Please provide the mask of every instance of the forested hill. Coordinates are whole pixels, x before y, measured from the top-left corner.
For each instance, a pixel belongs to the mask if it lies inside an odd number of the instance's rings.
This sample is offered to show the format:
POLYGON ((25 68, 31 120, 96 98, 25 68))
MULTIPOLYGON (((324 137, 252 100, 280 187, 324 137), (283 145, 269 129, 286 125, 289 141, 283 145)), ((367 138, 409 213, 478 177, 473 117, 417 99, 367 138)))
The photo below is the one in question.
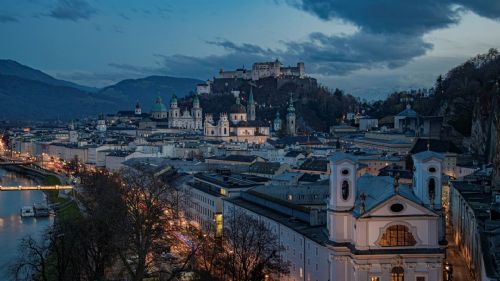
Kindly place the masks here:
MULTIPOLYGON (((492 94, 495 89, 495 82, 500 76, 500 55, 497 49, 490 49, 488 53, 479 55, 450 70, 446 75, 437 77, 434 88, 434 93, 428 96, 420 95, 413 95, 412 107, 422 115, 433 115, 444 116, 444 123, 450 125, 457 131, 464 136, 470 136, 472 125, 476 120, 487 119, 491 110, 491 104, 492 94)), ((377 118, 381 118, 394 115, 403 110, 406 105, 404 99, 406 93, 394 93, 385 100, 363 105, 369 114, 377 118)))
MULTIPOLYGON (((254 100, 257 103, 256 110, 257 119, 268 123, 274 120, 278 111, 281 118, 284 122, 290 94, 292 93, 297 120, 298 130, 304 132, 309 132, 314 130, 327 132, 330 126, 337 124, 345 112, 349 110, 355 110, 357 107, 357 100, 353 96, 345 94, 338 89, 333 91, 321 86, 309 87, 302 87, 299 82, 295 82, 291 81, 278 87, 275 78, 267 78, 256 81, 256 86, 253 88, 254 100)), ((208 94, 200 96, 200 102, 203 109, 204 113, 212 113, 217 120, 219 112, 227 112, 235 102, 235 96, 230 93, 220 93, 218 94, 208 94)), ((241 103, 246 106, 250 89, 249 83, 242 83, 242 85, 235 89, 240 91, 241 103)), ((181 106, 189 106, 192 102, 193 96, 189 96, 180 101, 181 106)))

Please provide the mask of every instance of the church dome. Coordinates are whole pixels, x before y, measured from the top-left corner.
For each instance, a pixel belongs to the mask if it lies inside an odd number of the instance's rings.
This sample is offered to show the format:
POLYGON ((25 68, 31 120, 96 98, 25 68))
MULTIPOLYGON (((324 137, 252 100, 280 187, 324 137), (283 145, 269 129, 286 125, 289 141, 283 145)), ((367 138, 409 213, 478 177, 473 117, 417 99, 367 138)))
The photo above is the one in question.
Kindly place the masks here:
POLYGON ((163 103, 161 97, 158 96, 155 102, 152 107, 151 112, 167 112, 167 108, 166 107, 163 103))
POLYGON ((237 96, 236 103, 237 104, 232 105, 230 109, 230 113, 246 113, 246 108, 240 102, 239 96, 238 98, 237 96))

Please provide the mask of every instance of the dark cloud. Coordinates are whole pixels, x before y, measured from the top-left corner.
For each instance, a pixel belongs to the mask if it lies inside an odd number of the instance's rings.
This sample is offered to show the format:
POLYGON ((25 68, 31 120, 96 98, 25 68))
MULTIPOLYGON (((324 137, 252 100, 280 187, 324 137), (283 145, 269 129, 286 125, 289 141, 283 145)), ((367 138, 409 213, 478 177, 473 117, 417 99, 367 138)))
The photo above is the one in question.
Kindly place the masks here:
POLYGON ((171 75, 179 75, 205 79, 217 74, 219 68, 232 69, 245 65, 249 68, 255 61, 267 61, 279 58, 282 62, 294 64, 299 61, 305 61, 308 73, 313 73, 327 75, 344 75, 359 69, 384 68, 394 68, 402 66, 409 62, 412 58, 424 55, 426 51, 432 48, 431 44, 424 42, 422 38, 402 34, 392 35, 359 32, 351 35, 330 36, 320 33, 311 33, 306 41, 296 42, 284 42, 284 49, 268 49, 252 44, 237 44, 227 40, 212 41, 206 42, 223 48, 228 52, 222 55, 213 55, 201 57, 182 55, 155 55, 158 59, 158 65, 156 69, 138 67, 127 65, 109 64, 116 68, 138 71, 143 73, 154 72, 171 75))
POLYGON ((328 36, 321 33, 314 33, 309 36, 310 41, 302 42, 291 42, 287 43, 287 50, 282 57, 286 58, 290 61, 304 61, 308 63, 310 72, 315 73, 320 73, 326 75, 342 75, 361 68, 367 69, 371 68, 384 67, 393 68, 403 66, 411 59, 425 54, 426 51, 432 48, 432 45, 423 41, 421 37, 414 37, 402 34, 391 34, 393 35, 358 32, 354 34, 342 36, 328 36))
POLYGON ((497 20, 500 20, 500 1, 496 0, 456 0, 456 4, 460 5, 481 16, 484 17, 497 20))
POLYGON ((357 30, 354 34, 340 35, 328 35, 320 33, 311 33, 305 41, 283 42, 283 49, 266 49, 254 44, 239 44, 226 40, 207 41, 207 43, 224 48, 228 52, 223 55, 215 55, 203 57, 196 57, 180 55, 162 56, 160 61, 162 70, 175 72, 180 69, 182 74, 202 78, 214 75, 214 71, 220 67, 232 69, 243 64, 249 65, 257 60, 268 60, 279 58, 286 63, 305 62, 309 73, 328 75, 345 75, 360 69, 385 68, 389 69, 404 66, 413 59, 424 55, 434 46, 423 39, 424 35, 434 30, 444 28, 459 23, 465 11, 471 11, 481 16, 500 20, 500 0, 420 0, 416 2, 412 0, 382 0, 378 1, 368 0, 285 0, 281 1, 275 0, 279 3, 285 3, 312 14, 326 21, 341 20, 357 26, 357 30))
POLYGON ((288 3, 300 9, 315 15, 324 20, 339 19, 346 21, 355 25, 365 31, 387 33, 403 33, 407 34, 420 35, 436 29, 448 27, 459 22, 463 11, 469 10, 481 16, 493 19, 500 19, 500 1, 496 0, 421 0, 417 1, 405 0, 382 0, 378 1, 364 0, 353 1, 349 0, 302 0, 288 3))
POLYGON ((58 0, 55 7, 50 11, 49 16, 59 19, 64 20, 78 21, 79 20, 88 20, 92 16, 97 13, 97 10, 93 7, 87 2, 83 0, 58 0))
POLYGON ((127 20, 131 20, 131 18, 124 13, 119 13, 119 16, 124 19, 127 20))
POLYGON ((450 0, 421 0, 417 1, 403 0, 382 0, 378 1, 364 0, 353 1, 349 0, 305 0, 291 4, 296 7, 317 16, 323 20, 340 19, 353 24, 365 31, 371 32, 392 33, 421 34, 434 29, 447 27, 452 24, 456 24, 460 19, 460 9, 452 4, 450 0))
POLYGON ((19 22, 18 21, 18 19, 14 16, 6 13, 0 12, 0 23, 19 22))

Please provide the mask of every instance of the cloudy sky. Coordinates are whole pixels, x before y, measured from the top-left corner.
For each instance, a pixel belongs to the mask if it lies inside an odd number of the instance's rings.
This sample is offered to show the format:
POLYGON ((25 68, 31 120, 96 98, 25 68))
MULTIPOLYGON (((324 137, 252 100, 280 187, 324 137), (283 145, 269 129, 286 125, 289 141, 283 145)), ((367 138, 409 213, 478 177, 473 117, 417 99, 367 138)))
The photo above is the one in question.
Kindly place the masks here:
POLYGON ((500 0, 254 0, 250 1, 188 0, 0 0, 0 56, 37 68, 57 77, 86 85, 102 87, 126 78, 135 78, 155 74, 208 79, 217 74, 220 68, 231 69, 243 66, 250 67, 253 62, 279 59, 287 66, 303 60, 306 65, 306 72, 315 77, 323 84, 333 88, 338 87, 359 96, 371 99, 382 97, 385 93, 398 89, 431 87, 437 75, 475 55, 500 46, 500 0))

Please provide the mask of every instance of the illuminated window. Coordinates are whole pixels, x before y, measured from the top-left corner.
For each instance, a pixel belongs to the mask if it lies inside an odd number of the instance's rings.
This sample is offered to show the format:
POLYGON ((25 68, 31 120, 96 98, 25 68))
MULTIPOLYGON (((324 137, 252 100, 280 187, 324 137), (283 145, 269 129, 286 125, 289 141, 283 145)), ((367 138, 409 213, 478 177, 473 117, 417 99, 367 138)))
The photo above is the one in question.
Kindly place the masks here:
POLYGON ((394 267, 391 271, 391 281, 404 281, 404 269, 401 267, 394 267))
POLYGON ((407 226, 401 225, 392 225, 386 229, 379 242, 379 245, 383 247, 411 246, 414 246, 416 243, 416 241, 412 234, 409 230, 407 226))
POLYGON ((380 281, 380 278, 378 277, 372 276, 374 277, 370 277, 370 281, 380 281))

